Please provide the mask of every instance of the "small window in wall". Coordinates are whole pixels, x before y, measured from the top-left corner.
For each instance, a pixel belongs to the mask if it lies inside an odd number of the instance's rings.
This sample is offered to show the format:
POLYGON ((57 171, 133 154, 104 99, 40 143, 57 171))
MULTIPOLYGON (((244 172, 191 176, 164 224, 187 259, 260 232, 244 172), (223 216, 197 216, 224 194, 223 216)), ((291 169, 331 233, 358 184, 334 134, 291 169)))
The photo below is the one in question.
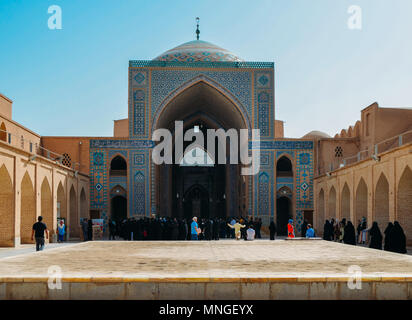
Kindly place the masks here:
POLYGON ((343 157, 343 150, 341 146, 337 146, 335 149, 335 156, 336 158, 340 158, 343 157))
POLYGON ((33 151, 33 144, 34 143, 30 142, 30 153, 34 152, 33 151))
POLYGON ((21 136, 21 148, 24 149, 24 138, 25 137, 21 136))
POLYGON ((11 133, 8 133, 8 143, 11 144, 11 133))
POLYGON ((71 157, 66 153, 64 153, 63 156, 62 163, 64 166, 71 167, 71 157))

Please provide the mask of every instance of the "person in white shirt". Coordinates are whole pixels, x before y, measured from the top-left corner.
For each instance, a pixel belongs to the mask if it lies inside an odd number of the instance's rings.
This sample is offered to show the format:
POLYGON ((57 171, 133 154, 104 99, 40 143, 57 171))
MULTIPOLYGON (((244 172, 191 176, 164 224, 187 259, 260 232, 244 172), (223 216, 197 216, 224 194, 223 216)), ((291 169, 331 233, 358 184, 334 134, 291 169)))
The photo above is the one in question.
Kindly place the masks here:
POLYGON ((253 226, 249 226, 249 228, 247 230, 247 240, 254 240, 255 238, 255 230, 251 227, 253 226))

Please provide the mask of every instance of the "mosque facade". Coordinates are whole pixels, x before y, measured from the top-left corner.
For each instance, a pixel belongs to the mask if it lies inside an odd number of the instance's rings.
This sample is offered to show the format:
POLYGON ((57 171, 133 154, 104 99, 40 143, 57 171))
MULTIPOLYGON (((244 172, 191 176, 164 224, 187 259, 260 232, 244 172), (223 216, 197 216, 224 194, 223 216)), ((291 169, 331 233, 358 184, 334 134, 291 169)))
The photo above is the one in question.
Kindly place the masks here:
MULTIPOLYGON (((248 62, 231 52, 206 41, 194 40, 171 49, 151 60, 130 60, 128 70, 128 118, 114 121, 113 137, 59 137, 41 136, 22 126, 12 119, 12 100, 0 94, 0 246, 7 246, 32 242, 27 234, 36 216, 43 215, 53 235, 59 218, 65 218, 69 238, 81 238, 80 223, 81 218, 104 219, 106 226, 109 219, 119 220, 135 217, 165 216, 189 219, 194 216, 225 218, 243 216, 261 218, 265 228, 274 219, 280 234, 285 233, 288 218, 294 219, 298 233, 304 220, 313 224, 318 235, 322 234, 325 219, 351 220, 356 224, 359 219, 366 218, 370 227, 372 221, 379 221, 381 230, 387 222, 399 220, 404 227, 407 238, 412 239, 412 109, 384 108, 375 103, 361 110, 361 120, 333 137, 318 131, 313 131, 300 138, 285 138, 283 131, 283 122, 275 118, 275 64, 271 62, 248 62), (260 130, 260 170, 255 175, 241 175, 242 164, 231 164, 187 165, 185 160, 194 150, 188 150, 182 159, 174 159, 173 164, 155 164, 151 156, 158 142, 153 140, 153 132, 158 129, 168 129, 175 135, 175 121, 183 121, 183 132, 193 128, 205 134, 209 129, 260 130)), ((249 136, 248 153, 252 152, 257 144, 249 136)), ((202 150, 195 148, 208 155, 209 151, 207 143, 202 150)))
POLYGON ((309 218, 313 212, 313 141, 309 139, 284 139, 283 134, 283 123, 275 120, 274 62, 247 62, 230 52, 206 41, 194 40, 167 51, 150 61, 138 60, 129 61, 129 95, 128 118, 115 123, 114 139, 90 139, 90 204, 92 210, 99 210, 99 215, 106 219, 111 218, 120 205, 127 217, 136 217, 156 215, 188 218, 194 215, 205 217, 253 216, 262 218, 265 225, 277 217, 277 207, 283 214, 278 223, 284 224, 289 217, 294 217, 300 226, 305 214, 309 218), (215 165, 211 167, 183 167, 179 165, 154 165, 151 155, 155 144, 151 139, 154 130, 161 128, 173 129, 173 122, 182 119, 185 129, 196 126, 204 131, 208 129, 259 129, 261 149, 260 170, 255 176, 240 176, 240 165, 215 165), (122 174, 111 166, 112 160, 121 158, 124 162, 122 174), (118 194, 124 198, 122 206, 118 194))

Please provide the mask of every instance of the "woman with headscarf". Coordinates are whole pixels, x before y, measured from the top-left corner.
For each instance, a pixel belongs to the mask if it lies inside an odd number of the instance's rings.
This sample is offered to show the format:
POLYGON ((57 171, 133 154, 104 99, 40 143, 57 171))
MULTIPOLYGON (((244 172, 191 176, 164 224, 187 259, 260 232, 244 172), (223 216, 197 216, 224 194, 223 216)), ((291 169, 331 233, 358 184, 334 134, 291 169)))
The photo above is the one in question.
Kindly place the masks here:
POLYGON ((339 220, 336 220, 336 224, 334 226, 334 237, 335 241, 339 241, 341 235, 340 224, 339 220))
POLYGON ((407 253, 406 246, 406 237, 403 230, 398 221, 395 221, 392 229, 390 232, 390 247, 391 251, 404 254, 405 253, 407 253))
POLYGON ((89 219, 88 222, 88 230, 87 228, 88 234, 88 240, 93 240, 93 226, 92 219, 89 219))
POLYGON ((390 231, 391 231, 393 227, 393 223, 391 222, 389 222, 384 232, 385 236, 384 243, 384 250, 387 251, 392 251, 390 247, 390 231))
POLYGON ((346 219, 343 219, 339 224, 339 234, 340 232, 339 238, 339 242, 343 242, 344 234, 344 229, 346 225, 346 219))
POLYGON ((329 220, 326 220, 324 226, 323 235, 323 239, 329 241, 331 240, 330 228, 330 224, 329 220))
POLYGON ((276 226, 273 220, 272 220, 269 226, 270 236, 270 240, 275 240, 276 228, 276 226))
POLYGON ((302 222, 301 231, 301 237, 304 238, 306 237, 306 233, 308 228, 308 224, 307 220, 304 220, 303 224, 302 222))
POLYGON ((369 231, 370 239, 370 243, 369 247, 372 248, 381 250, 382 248, 382 235, 380 230, 376 221, 374 221, 370 230, 369 231))
POLYGON ((355 229, 351 221, 348 221, 344 228, 344 232, 343 241, 345 244, 356 245, 356 238, 355 229))

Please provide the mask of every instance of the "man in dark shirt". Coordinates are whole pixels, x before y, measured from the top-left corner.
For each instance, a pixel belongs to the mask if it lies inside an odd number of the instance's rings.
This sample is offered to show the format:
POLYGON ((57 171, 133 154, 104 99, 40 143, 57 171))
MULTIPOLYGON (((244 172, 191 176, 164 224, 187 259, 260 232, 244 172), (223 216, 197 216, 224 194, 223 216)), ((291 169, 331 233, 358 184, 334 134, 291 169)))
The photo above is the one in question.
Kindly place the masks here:
POLYGON ((36 222, 33 226, 32 231, 31 240, 33 240, 33 236, 35 236, 36 242, 36 251, 40 251, 43 250, 45 240, 44 235, 45 232, 46 234, 46 239, 48 239, 49 235, 46 224, 42 222, 42 216, 38 216, 38 222, 36 222))

